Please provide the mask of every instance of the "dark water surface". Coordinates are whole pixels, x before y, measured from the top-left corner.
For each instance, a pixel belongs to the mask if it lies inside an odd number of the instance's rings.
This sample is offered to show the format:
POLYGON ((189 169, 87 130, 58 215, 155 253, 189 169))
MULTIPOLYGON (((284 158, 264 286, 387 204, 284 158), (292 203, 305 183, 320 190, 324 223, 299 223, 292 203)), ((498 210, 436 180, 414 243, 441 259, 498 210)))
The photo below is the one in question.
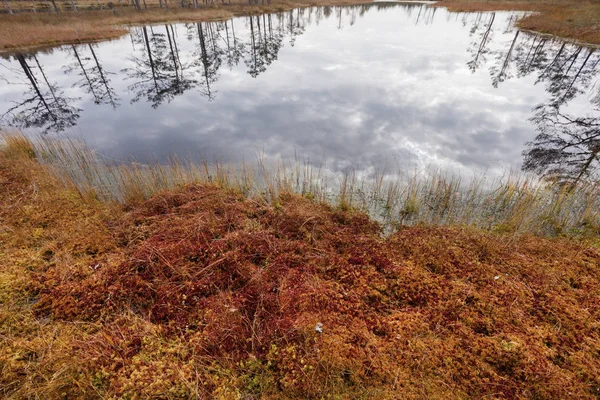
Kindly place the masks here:
POLYGON ((547 112, 598 121, 600 98, 600 51, 514 30, 515 13, 487 13, 457 14, 419 4, 377 3, 359 6, 307 8, 277 14, 238 18, 225 22, 155 25, 134 29, 119 40, 88 45, 65 46, 32 54, 5 54, 0 61, 0 126, 19 126, 28 132, 80 137, 114 159, 163 160, 173 154, 233 161, 257 157, 300 157, 341 170, 349 166, 397 168, 433 166, 463 171, 496 172, 520 166, 526 143, 538 135, 540 121, 548 121, 547 112))

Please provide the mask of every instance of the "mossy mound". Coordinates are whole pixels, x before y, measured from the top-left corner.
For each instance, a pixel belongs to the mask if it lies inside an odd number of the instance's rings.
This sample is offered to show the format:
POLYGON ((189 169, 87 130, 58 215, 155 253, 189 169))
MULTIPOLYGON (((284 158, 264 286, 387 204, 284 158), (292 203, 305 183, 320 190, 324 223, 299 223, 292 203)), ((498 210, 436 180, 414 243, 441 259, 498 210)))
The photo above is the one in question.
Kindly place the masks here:
POLYGON ((2 320, 2 346, 0 387, 5 395, 19 398, 37 394, 46 396, 128 398, 598 398, 600 392, 600 252, 595 246, 574 240, 504 235, 457 227, 412 227, 384 239, 377 224, 362 213, 338 210, 295 195, 282 195, 276 204, 267 204, 212 185, 195 185, 154 196, 148 201, 119 208, 75 196, 72 190, 56 183, 33 159, 0 160, 3 273, 5 284, 0 298, 19 297, 24 301, 3 301, 0 306, 7 317, 2 320))

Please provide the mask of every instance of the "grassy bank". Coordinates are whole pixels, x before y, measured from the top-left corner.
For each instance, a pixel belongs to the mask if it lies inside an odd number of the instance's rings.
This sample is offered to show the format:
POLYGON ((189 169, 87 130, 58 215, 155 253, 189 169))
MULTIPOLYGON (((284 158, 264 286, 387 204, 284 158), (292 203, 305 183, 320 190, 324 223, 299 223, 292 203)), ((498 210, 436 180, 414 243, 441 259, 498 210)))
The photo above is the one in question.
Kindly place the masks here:
MULTIPOLYGON (((0 15, 0 50, 29 48, 116 38, 126 33, 126 26, 131 25, 175 21, 196 21, 223 20, 238 15, 283 11, 298 7, 317 5, 339 5, 364 3, 364 0, 275 0, 269 3, 251 5, 245 1, 200 3, 198 8, 181 8, 179 4, 172 4, 169 10, 159 7, 159 1, 149 0, 145 3, 148 8, 139 12, 130 4, 123 6, 116 3, 110 5, 91 1, 81 3, 79 12, 68 11, 70 3, 61 4, 62 12, 58 13, 40 12, 32 13, 30 3, 20 2, 12 4, 14 11, 28 11, 10 15, 6 14, 0 15)), ((559 36, 587 43, 600 44, 600 4, 596 1, 554 0, 503 1, 445 0, 435 5, 445 7, 452 11, 469 11, 521 10, 537 12, 519 20, 517 24, 520 28, 559 36)), ((34 9, 39 9, 40 5, 33 2, 34 9)), ((46 9, 50 3, 41 3, 46 9)))
MULTIPOLYGON (((407 226, 390 235, 382 235, 381 226, 343 201, 331 206, 317 202, 314 189, 299 195, 286 191, 282 172, 264 192, 245 190, 252 184, 215 170, 192 184, 182 185, 173 168, 149 175, 139 167, 121 166, 121 187, 137 188, 134 195, 116 202, 80 184, 96 179, 72 171, 92 171, 86 152, 56 154, 49 145, 41 149, 19 136, 7 136, 0 150, 0 395, 9 398, 387 398, 596 398, 600 392, 600 305, 600 252, 590 239, 542 238, 527 234, 496 233, 465 226, 407 226)), ((339 199, 347 198, 350 185, 341 185, 339 199)))
POLYGON ((435 5, 445 7, 452 11, 476 12, 483 11, 500 11, 504 10, 515 11, 529 11, 533 13, 518 20, 517 26, 522 29, 553 35, 590 44, 600 45, 600 2, 596 1, 556 0, 531 0, 523 1, 517 0, 513 1, 495 0, 443 0, 435 5))
POLYGON ((196 21, 225 20, 237 15, 249 15, 258 13, 277 12, 313 5, 339 5, 365 3, 361 0, 313 0, 309 1, 287 0, 275 0, 269 3, 249 5, 247 1, 237 0, 223 4, 216 2, 209 4, 201 4, 196 8, 182 8, 176 3, 168 10, 158 7, 158 1, 147 0, 148 9, 137 12, 133 6, 123 7, 116 5, 114 9, 81 10, 77 12, 67 11, 59 13, 33 13, 29 12, 12 15, 4 14, 0 16, 0 50, 15 49, 50 46, 60 44, 69 44, 118 38, 127 32, 127 26, 162 22, 179 21, 183 22, 196 21))
POLYGON ((382 224, 386 232, 394 231, 398 226, 417 225, 467 225, 496 232, 525 233, 549 236, 596 236, 600 231, 600 187, 592 182, 583 182, 575 188, 549 183, 527 175, 509 173, 502 177, 489 179, 484 176, 464 179, 457 175, 428 171, 387 173, 383 171, 371 171, 367 176, 352 170, 340 174, 296 159, 268 163, 260 157, 256 162, 231 165, 215 162, 188 162, 176 159, 167 164, 128 164, 108 162, 81 141, 40 139, 31 142, 40 161, 66 184, 71 185, 83 196, 92 196, 106 201, 127 204, 146 200, 158 192, 176 189, 192 183, 213 183, 236 191, 247 197, 256 197, 268 202, 276 202, 281 193, 294 193, 317 201, 346 209, 352 208, 368 214, 382 224))

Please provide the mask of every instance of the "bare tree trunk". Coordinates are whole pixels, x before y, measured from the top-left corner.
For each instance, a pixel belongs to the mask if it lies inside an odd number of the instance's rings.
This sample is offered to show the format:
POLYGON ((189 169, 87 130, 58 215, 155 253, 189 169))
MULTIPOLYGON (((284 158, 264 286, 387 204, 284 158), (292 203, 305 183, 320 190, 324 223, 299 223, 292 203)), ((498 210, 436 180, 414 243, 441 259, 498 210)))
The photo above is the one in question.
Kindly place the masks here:
POLYGON ((74 0, 71 0, 71 4, 72 8, 76 13, 78 10, 77 8, 74 0))
POLYGON ((52 3, 55 11, 57 13, 59 13, 59 10, 56 4, 55 0, 51 0, 52 3))
POLYGON ((159 0, 159 7, 162 8, 163 8, 162 0, 159 0))
POLYGON ((12 16, 13 12, 8 2, 8 0, 4 0, 6 7, 8 10, 9 14, 11 14, 12 16))
POLYGON ((148 9, 147 8, 146 0, 143 0, 144 4, 144 9, 148 9))

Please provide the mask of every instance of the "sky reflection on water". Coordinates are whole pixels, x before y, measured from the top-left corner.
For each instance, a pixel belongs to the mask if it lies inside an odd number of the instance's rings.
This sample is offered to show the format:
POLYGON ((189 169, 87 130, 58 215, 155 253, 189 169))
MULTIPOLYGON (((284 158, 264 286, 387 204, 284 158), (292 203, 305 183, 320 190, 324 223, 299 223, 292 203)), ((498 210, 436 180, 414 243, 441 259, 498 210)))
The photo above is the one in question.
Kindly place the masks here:
POLYGON ((572 115, 598 117, 600 52, 548 38, 517 32, 513 27, 515 13, 457 14, 419 4, 379 3, 361 6, 307 8, 278 14, 238 18, 225 22, 161 25, 133 28, 130 34, 118 40, 89 45, 65 46, 35 54, 14 54, 0 59, 0 126, 20 126, 30 132, 80 136, 109 157, 122 160, 165 160, 170 156, 215 158, 224 161, 250 160, 260 154, 268 158, 302 157, 336 170, 376 167, 391 170, 432 166, 467 172, 498 173, 520 165, 525 144, 537 135, 531 117, 548 105, 572 115))

